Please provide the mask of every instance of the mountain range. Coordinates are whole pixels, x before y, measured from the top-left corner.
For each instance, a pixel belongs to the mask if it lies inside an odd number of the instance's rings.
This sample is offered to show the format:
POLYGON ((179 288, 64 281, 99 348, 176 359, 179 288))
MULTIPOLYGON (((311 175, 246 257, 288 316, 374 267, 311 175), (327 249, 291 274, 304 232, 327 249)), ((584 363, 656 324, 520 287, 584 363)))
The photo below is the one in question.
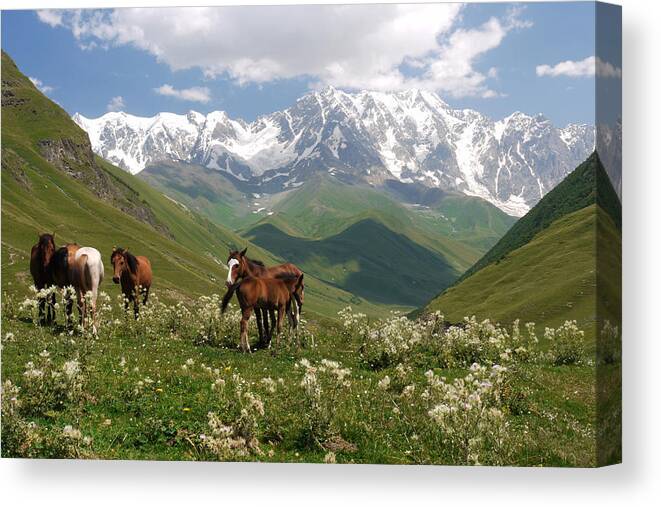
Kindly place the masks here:
POLYGON ((346 182, 366 182, 378 187, 394 182, 419 185, 484 198, 512 216, 522 216, 594 150, 595 132, 593 125, 573 124, 558 128, 542 115, 531 116, 517 112, 497 122, 472 109, 453 109, 436 94, 418 89, 396 92, 365 91, 349 93, 330 87, 301 96, 290 108, 262 116, 252 122, 232 118, 222 110, 204 114, 192 111, 187 114, 160 113, 147 119, 122 112, 110 112, 94 120, 75 113, 73 120, 88 133, 94 152, 135 175, 151 165, 167 162, 183 162, 221 171, 246 191, 274 193, 298 187, 321 172, 346 182))

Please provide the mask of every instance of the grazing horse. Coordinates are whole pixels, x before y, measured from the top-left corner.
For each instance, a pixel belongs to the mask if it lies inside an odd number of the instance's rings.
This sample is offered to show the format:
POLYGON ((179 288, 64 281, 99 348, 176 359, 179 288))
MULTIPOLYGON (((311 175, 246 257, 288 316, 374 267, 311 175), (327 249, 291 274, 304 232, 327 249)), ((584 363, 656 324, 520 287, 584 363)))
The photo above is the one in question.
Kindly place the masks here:
POLYGON ((125 297, 125 311, 131 301, 134 306, 134 315, 137 320, 139 311, 139 295, 142 294, 143 298, 142 304, 146 306, 148 299, 149 293, 152 282, 152 273, 151 264, 147 257, 141 256, 135 256, 126 249, 120 248, 113 248, 110 260, 114 268, 113 281, 116 284, 121 282, 122 291, 125 297))
POLYGON ((253 310, 272 311, 277 311, 277 322, 272 322, 272 326, 276 326, 276 348, 271 351, 274 355, 279 345, 283 317, 286 312, 294 330, 296 330, 298 322, 297 316, 293 310, 293 302, 301 296, 303 291, 303 273, 298 276, 292 276, 277 278, 263 278, 247 277, 234 284, 224 297, 222 303, 222 312, 224 313, 233 293, 236 292, 242 314, 240 329, 240 343, 242 351, 250 353, 250 346, 247 333, 249 320, 253 310))
MULTIPOLYGON (((266 268, 262 262, 249 259, 246 255, 247 247, 240 251, 230 251, 227 262, 228 270, 228 274, 226 282, 230 299, 232 288, 237 281, 247 277, 264 278, 298 277, 304 273, 298 267, 291 263, 286 263, 266 268)), ((270 335, 268 325, 268 317, 266 313, 261 311, 261 309, 256 309, 255 314, 257 322, 260 341, 260 346, 267 346, 270 341, 270 335)), ((294 294, 295 302, 293 309, 296 315, 296 321, 300 320, 300 315, 302 308, 303 300, 304 286, 302 286, 299 294, 294 294)), ((275 320, 271 311, 271 321, 275 320)))
MULTIPOLYGON (((104 269, 100 252, 92 247, 81 247, 76 244, 68 244, 57 251, 53 260, 53 277, 58 287, 73 286, 76 292, 80 323, 85 327, 88 310, 88 302, 85 296, 91 291, 91 310, 93 331, 96 335, 96 303, 98 295, 98 288, 104 277, 104 269)), ((67 324, 71 314, 72 302, 67 299, 66 306, 67 324)))
MULTIPOLYGON (((51 263, 56 250, 54 234, 43 234, 39 235, 38 242, 31 248, 30 269, 36 289, 41 290, 50 287, 54 285, 51 263)), ((52 323, 55 318, 55 295, 54 293, 39 300, 39 320, 42 325, 52 323)))

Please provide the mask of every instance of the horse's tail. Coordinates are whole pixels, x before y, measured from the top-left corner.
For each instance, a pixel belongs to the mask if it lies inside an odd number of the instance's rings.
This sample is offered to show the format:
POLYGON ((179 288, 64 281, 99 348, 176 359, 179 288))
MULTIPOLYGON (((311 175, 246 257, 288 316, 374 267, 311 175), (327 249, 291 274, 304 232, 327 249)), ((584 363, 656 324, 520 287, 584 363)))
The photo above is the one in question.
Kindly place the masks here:
POLYGON ((221 313, 225 313, 225 312, 230 301, 236 290, 240 285, 240 282, 238 282, 228 287, 227 291, 222 300, 221 307, 221 313))

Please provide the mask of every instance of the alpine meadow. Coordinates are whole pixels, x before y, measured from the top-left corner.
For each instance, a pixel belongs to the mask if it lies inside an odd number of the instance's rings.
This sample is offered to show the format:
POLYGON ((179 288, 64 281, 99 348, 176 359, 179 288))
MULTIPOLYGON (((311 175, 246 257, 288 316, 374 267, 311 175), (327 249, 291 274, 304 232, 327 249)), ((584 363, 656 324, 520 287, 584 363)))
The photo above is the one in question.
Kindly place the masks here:
MULTIPOLYGON (((543 60, 524 75, 542 91, 524 96, 505 64, 504 48, 482 48, 469 37, 491 31, 532 49, 547 6, 498 5, 487 19, 480 4, 405 5, 272 7, 308 16, 314 33, 293 24, 269 32, 270 47, 238 48, 219 35, 186 31, 190 9, 145 9, 158 31, 131 10, 3 12, 1 225, 2 293, 2 457, 443 465, 595 467, 621 462, 621 363, 622 295, 621 110, 605 113, 578 108, 622 78, 619 60, 589 38, 592 67, 580 75, 564 69, 574 62, 537 50, 543 60), (389 23, 366 28, 384 49, 376 69, 358 59, 376 54, 367 35, 343 54, 338 36, 359 37, 349 20, 378 23, 377 10, 389 23), (416 25, 407 26, 404 40, 392 35, 404 18, 432 31, 418 49, 408 46, 416 25), (30 44, 50 44, 59 69, 26 51, 30 44), (281 37, 291 45, 289 30, 300 30, 301 47, 280 54, 281 37), (9 27, 9 19, 39 36, 29 44, 9 27), (75 71, 90 87, 69 90, 75 71), (445 26, 422 22, 431 15, 448 20, 445 26), (502 51, 491 67, 484 67, 491 51, 502 51), (327 37, 326 51, 306 55, 327 37), (337 20, 336 36, 326 34, 331 19, 337 20), (581 81, 576 91, 558 81, 581 81), (462 55, 471 46, 476 56, 462 55)), ((241 11, 267 23, 271 7, 205 7, 210 21, 256 30, 241 11)), ((560 7, 585 22, 614 23, 621 11, 569 3, 560 7)))

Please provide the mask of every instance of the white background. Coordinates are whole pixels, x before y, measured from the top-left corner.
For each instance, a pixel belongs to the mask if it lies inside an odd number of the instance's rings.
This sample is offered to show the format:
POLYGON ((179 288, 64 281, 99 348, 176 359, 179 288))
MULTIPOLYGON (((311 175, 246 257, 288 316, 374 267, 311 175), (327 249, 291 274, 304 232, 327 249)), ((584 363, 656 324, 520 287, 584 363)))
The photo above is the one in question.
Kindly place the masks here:
MULTIPOLYGON (((430 504, 507 506, 644 505, 658 504, 661 497, 659 390, 661 386, 661 324, 655 321, 661 314, 658 293, 660 277, 661 130, 659 52, 661 48, 660 1, 623 0, 624 76, 624 401, 624 465, 595 470, 559 469, 510 469, 442 467, 285 465, 139 462, 99 462, 0 460, 0 496, 6 506, 31 505, 128 505, 143 504, 164 506, 201 503, 285 505, 430 504)), ((27 2, 0 0, 1 8, 90 7, 81 1, 27 2)), ((176 5, 182 1, 94 1, 94 6, 176 5)), ((215 3, 196 0, 197 6, 215 3)))

